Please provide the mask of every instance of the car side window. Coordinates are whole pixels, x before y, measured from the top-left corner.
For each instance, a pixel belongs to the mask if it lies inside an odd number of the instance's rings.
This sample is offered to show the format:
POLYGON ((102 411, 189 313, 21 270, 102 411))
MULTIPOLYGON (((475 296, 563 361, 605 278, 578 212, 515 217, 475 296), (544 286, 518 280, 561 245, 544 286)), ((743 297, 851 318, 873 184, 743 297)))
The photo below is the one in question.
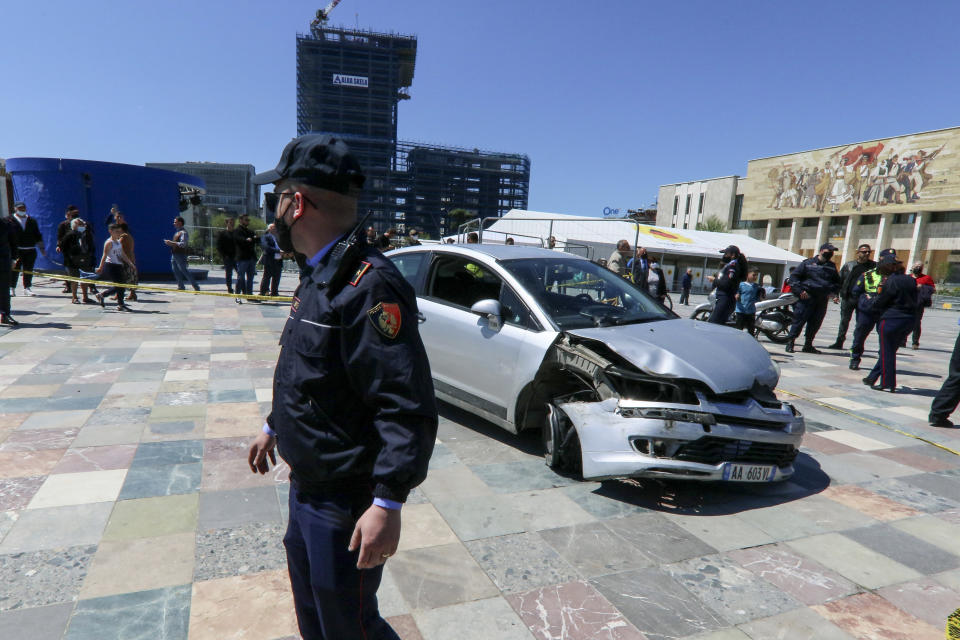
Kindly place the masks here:
POLYGON ((501 280, 488 269, 473 261, 456 256, 441 256, 436 263, 427 290, 427 296, 468 309, 478 301, 486 299, 499 299, 501 280))
POLYGON ((416 289, 416 283, 417 275, 426 255, 425 253, 405 253, 399 255, 389 256, 390 259, 410 285, 416 289))
POLYGON ((512 288, 505 284, 502 284, 499 300, 502 308, 502 318, 505 323, 517 325, 527 329, 538 331, 541 328, 539 324, 526 306, 512 288))

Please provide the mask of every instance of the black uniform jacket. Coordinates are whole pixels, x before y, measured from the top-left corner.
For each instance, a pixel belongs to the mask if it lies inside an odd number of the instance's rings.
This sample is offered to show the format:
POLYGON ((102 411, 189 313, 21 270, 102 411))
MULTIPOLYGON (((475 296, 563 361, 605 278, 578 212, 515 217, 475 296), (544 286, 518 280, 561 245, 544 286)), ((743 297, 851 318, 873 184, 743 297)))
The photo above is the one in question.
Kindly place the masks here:
POLYGON ((910 319, 915 318, 918 305, 918 296, 916 282, 912 277, 903 274, 895 273, 887 277, 880 286, 878 292, 871 305, 870 312, 873 317, 878 320, 882 318, 905 318, 910 319))
POLYGON ((282 347, 274 377, 273 408, 267 422, 277 434, 278 450, 292 470, 292 480, 306 494, 367 485, 376 497, 404 502, 410 490, 424 480, 435 440, 438 421, 433 385, 426 353, 419 334, 415 293, 389 259, 358 237, 342 259, 344 243, 338 244, 298 286, 280 341, 282 347))
POLYGON ((790 276, 789 281, 792 291, 797 295, 805 291, 812 297, 826 297, 839 291, 840 279, 836 266, 832 261, 820 262, 817 255, 802 261, 790 276))
POLYGON ((743 279, 739 263, 737 259, 733 259, 723 265, 715 282, 717 291, 732 296, 736 294, 740 283, 743 279))
POLYGON ((0 218, 0 257, 5 257, 7 260, 6 268, 10 266, 9 261, 12 256, 16 254, 16 250, 17 230, 13 228, 15 224, 19 228, 18 223, 10 217, 0 218))

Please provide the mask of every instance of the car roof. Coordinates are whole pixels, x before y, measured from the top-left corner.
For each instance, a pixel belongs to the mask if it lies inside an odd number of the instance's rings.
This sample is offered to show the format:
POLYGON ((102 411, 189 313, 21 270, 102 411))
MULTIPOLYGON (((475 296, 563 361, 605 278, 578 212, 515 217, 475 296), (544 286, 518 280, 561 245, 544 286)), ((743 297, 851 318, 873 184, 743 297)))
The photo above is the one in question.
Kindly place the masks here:
POLYGON ((567 253, 536 247, 517 245, 489 244, 430 244, 401 248, 388 252, 388 256, 402 253, 430 251, 469 256, 484 256, 496 260, 546 258, 567 258, 581 260, 586 260, 586 258, 571 253, 567 253))

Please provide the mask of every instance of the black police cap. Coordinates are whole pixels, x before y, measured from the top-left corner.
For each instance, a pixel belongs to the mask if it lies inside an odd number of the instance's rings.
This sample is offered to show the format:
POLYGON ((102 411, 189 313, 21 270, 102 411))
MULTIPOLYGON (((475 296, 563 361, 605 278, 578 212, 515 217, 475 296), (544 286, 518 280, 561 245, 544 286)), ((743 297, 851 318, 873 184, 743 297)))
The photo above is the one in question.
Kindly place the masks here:
POLYGON ((347 194, 353 188, 362 188, 365 178, 359 164, 344 141, 328 134, 308 134, 296 138, 287 144, 275 169, 257 174, 253 179, 254 184, 260 185, 288 180, 292 180, 316 187, 347 194))

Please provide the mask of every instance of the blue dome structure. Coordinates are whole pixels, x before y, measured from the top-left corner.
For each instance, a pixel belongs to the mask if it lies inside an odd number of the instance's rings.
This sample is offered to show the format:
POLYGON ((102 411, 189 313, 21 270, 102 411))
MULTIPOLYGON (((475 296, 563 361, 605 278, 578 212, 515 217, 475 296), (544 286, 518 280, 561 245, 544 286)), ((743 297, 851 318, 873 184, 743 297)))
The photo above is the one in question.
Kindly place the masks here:
POLYGON ((42 158, 11 158, 6 161, 6 168, 12 179, 15 200, 26 202, 29 213, 39 224, 48 257, 38 256, 36 268, 43 270, 63 271, 56 252, 56 231, 68 205, 77 205, 82 218, 92 226, 98 245, 95 259, 99 260, 102 246, 108 236, 107 219, 112 205, 116 203, 123 214, 134 238, 138 270, 142 279, 171 278, 170 251, 161 240, 171 238, 174 232, 173 219, 180 214, 184 194, 205 192, 206 185, 202 179, 181 173, 135 165, 72 159, 42 158))

